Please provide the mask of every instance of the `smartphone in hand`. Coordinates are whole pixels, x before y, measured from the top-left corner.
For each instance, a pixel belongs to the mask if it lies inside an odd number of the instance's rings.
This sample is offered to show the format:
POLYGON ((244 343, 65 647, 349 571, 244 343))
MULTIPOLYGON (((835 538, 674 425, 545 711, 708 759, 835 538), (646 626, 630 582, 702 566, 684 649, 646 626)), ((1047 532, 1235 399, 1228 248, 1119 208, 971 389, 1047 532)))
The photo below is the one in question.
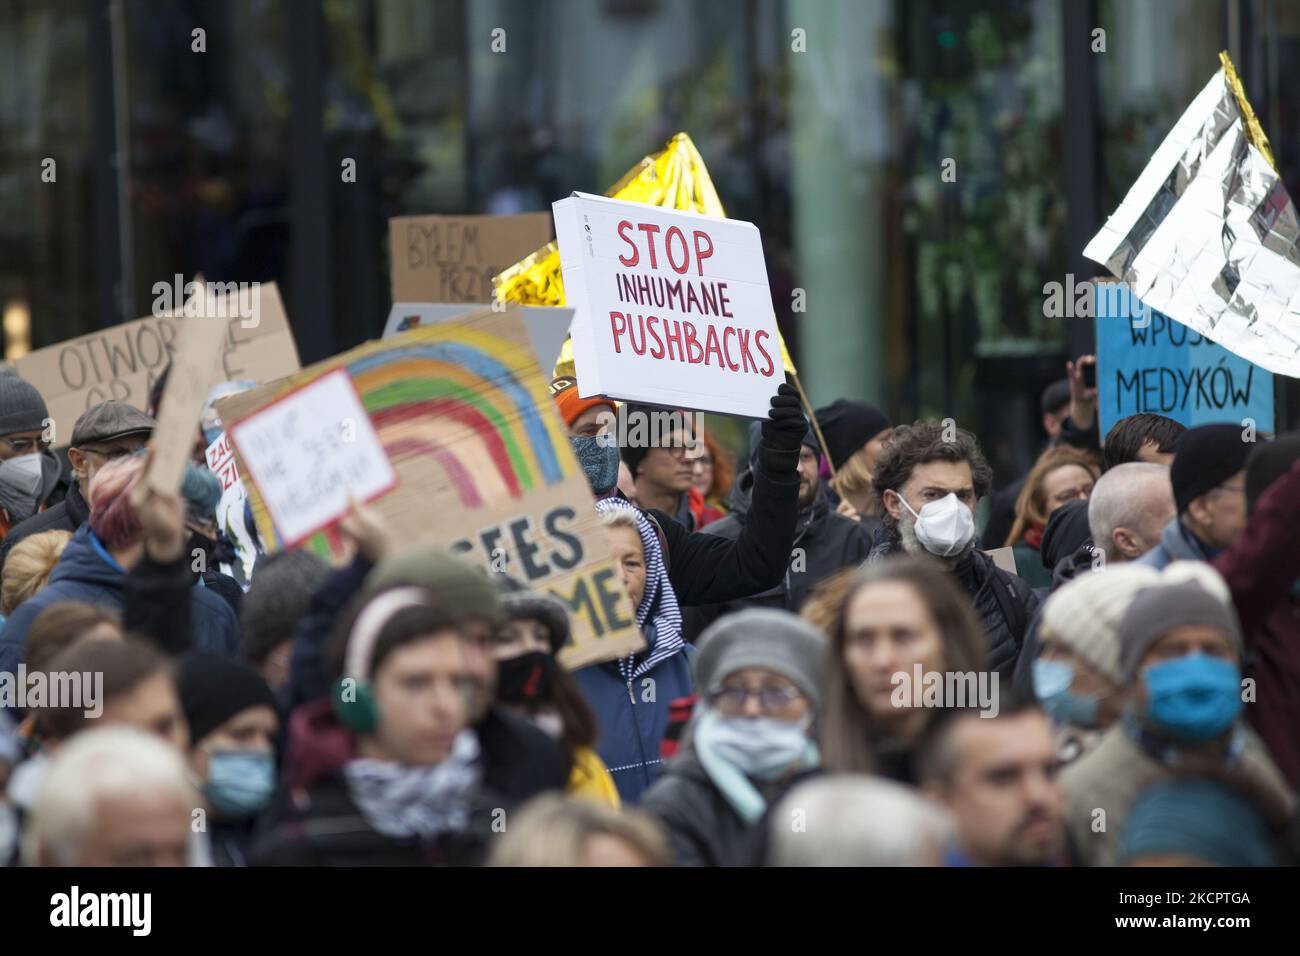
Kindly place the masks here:
POLYGON ((1081 369, 1083 384, 1088 388, 1096 388, 1096 364, 1095 360, 1085 360, 1082 364, 1081 369))

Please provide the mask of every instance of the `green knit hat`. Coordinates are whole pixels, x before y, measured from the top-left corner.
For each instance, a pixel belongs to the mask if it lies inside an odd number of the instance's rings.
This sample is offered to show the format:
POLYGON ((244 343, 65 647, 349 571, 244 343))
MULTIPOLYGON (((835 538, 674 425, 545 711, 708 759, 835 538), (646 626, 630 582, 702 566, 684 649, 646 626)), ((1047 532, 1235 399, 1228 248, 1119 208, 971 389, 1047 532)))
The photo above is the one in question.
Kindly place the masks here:
POLYGON ((395 585, 414 585, 430 591, 448 611, 469 619, 483 620, 495 626, 505 621, 495 586, 483 571, 436 545, 419 545, 383 560, 366 578, 364 592, 368 595, 395 585))

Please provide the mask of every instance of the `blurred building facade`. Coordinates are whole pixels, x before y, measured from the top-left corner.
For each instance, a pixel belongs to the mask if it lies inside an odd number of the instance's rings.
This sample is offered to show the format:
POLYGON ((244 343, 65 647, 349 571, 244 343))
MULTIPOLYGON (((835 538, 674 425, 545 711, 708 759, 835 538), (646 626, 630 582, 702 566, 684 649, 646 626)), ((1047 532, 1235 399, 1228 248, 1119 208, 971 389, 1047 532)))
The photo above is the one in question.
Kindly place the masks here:
POLYGON ((541 210, 573 189, 600 192, 679 129, 692 134, 729 213, 761 227, 778 318, 815 403, 845 394, 885 405, 897 418, 948 414, 980 433, 1002 477, 1031 461, 1037 438, 1037 394, 1092 338, 1088 320, 1044 318, 1043 284, 1097 274, 1079 252, 1217 65, 1217 50, 1231 50, 1287 180, 1295 188, 1300 131, 1281 78, 1300 65, 1300 9, 1277 0, 563 0, 44 0, 0 0, 0 297, 8 356, 149 312, 153 282, 200 273, 213 281, 279 281, 305 363, 377 336, 389 306, 386 219, 399 214, 541 210), (44 160, 55 160, 56 182, 41 181, 44 160), (341 177, 344 159, 356 160, 356 182, 341 177))

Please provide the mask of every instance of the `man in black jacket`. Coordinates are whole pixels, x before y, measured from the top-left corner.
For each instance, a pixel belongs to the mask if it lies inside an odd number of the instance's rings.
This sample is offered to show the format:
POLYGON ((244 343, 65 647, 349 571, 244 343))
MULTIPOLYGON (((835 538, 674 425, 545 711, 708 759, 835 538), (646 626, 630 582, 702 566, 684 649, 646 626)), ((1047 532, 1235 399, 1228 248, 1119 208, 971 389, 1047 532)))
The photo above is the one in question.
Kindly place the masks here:
MULTIPOLYGON (((692 641, 717 618, 745 607, 781 608, 797 613, 810 592, 820 581, 842 569, 859 565, 871 551, 871 537, 861 523, 832 510, 819 474, 819 444, 810 430, 804 437, 798 462, 799 487, 797 528, 789 564, 781 582, 771 588, 747 598, 692 608, 684 616, 684 637, 692 641)), ((735 481, 728 503, 730 511, 727 517, 711 524, 702 532, 735 541, 750 518, 751 493, 754 479, 752 463, 735 481)), ((759 425, 751 426, 751 440, 758 437, 759 425)))
MULTIPOLYGON (((768 417, 761 424, 761 437, 753 456, 750 515, 735 540, 690 530, 661 511, 650 509, 645 512, 662 536, 669 578, 680 606, 716 604, 754 595, 780 585, 790 561, 798 516, 799 474, 797 468, 799 450, 808 428, 795 387, 783 382, 771 400, 768 417)), ((611 432, 614 417, 613 403, 605 399, 578 399, 576 380, 561 377, 551 384, 552 395, 569 430, 574 450, 597 498, 620 495, 616 487, 619 459, 619 444, 611 432)))
POLYGON ((85 496, 96 471, 108 462, 120 457, 136 453, 146 445, 154 427, 154 420, 135 407, 121 401, 107 401, 88 408, 77 420, 72 433, 68 456, 73 472, 73 480, 63 500, 15 525, 9 532, 0 551, 0 570, 13 545, 30 535, 52 530, 63 530, 74 532, 88 520, 90 508, 85 496))
POLYGON ((26 520, 40 508, 57 504, 67 494, 68 482, 63 463, 49 448, 52 432, 46 404, 37 389, 12 371, 0 369, 0 462, 9 463, 0 466, 14 473, 13 478, 5 481, 5 515, 8 524, 15 526, 26 520))
POLYGON ((979 498, 988 493, 992 473, 972 434, 951 424, 931 421, 896 428, 877 462, 874 484, 882 506, 884 529, 873 545, 870 560, 879 560, 892 553, 931 554, 944 562, 967 592, 989 638, 988 667, 1010 678, 1028 625, 1039 604, 1027 582, 997 567, 991 558, 975 546, 974 509, 979 498))

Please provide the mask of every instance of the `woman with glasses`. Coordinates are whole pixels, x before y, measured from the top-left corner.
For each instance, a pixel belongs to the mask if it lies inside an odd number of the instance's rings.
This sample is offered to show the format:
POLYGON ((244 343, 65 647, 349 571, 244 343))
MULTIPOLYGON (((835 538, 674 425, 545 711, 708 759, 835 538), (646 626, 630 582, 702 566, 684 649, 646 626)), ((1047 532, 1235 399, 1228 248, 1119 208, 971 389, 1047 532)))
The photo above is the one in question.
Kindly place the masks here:
POLYGON ((763 819, 769 807, 796 782, 816 770, 821 760, 814 730, 821 703, 821 677, 826 640, 814 627, 791 613, 774 609, 750 609, 719 619, 702 634, 694 661, 694 676, 699 700, 683 748, 645 797, 641 806, 664 824, 675 865, 720 866, 755 865, 762 856, 763 819))

